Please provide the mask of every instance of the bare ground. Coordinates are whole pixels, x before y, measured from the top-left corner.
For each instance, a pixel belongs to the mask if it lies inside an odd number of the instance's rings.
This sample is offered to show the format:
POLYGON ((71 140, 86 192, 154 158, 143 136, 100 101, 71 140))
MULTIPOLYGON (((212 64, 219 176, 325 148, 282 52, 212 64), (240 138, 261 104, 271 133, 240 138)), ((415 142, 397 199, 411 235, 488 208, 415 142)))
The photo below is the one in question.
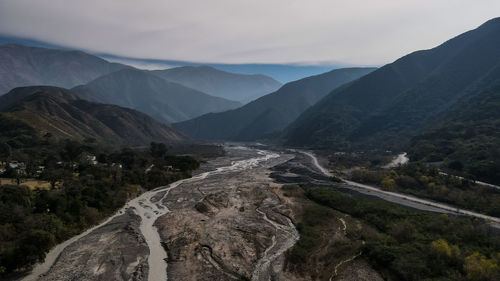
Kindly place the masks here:
POLYGON ((156 225, 168 254, 168 275, 170 280, 236 280, 241 279, 268 280, 269 276, 273 276, 280 280, 280 265, 283 261, 280 252, 291 247, 295 228, 289 224, 289 219, 281 213, 290 212, 271 188, 276 185, 268 176, 268 170, 264 167, 256 167, 251 169, 215 175, 205 179, 201 182, 182 185, 173 190, 163 202, 171 211, 157 220, 156 225))
MULTIPOLYGON (((344 263, 356 253, 362 242, 358 237, 361 231, 365 231, 357 221, 340 213, 325 223, 322 229, 321 246, 316 249, 310 268, 314 275, 301 273, 286 263, 286 252, 298 240, 298 233, 293 223, 300 221, 304 208, 308 203, 302 198, 287 195, 276 180, 320 183, 326 178, 312 169, 307 159, 300 154, 280 154, 280 156, 255 165, 213 174, 200 180, 185 182, 171 190, 161 203, 171 211, 156 220, 155 225, 158 229, 163 247, 167 253, 167 274, 169 280, 328 280, 381 280, 380 276, 363 260, 362 255, 344 263), (351 246, 350 252, 338 247, 346 244, 351 246), (282 169, 274 169, 272 180, 270 168, 279 165, 282 169)), ((65 248, 50 270, 38 280, 147 280, 149 248, 138 228, 142 218, 134 214, 133 207, 126 212, 65 248)), ((257 156, 255 149, 233 148, 228 150, 228 155, 208 163, 205 168, 209 170, 224 166, 230 166, 236 161, 257 156)), ((166 192, 158 192, 154 200, 160 200, 166 192)))
POLYGON ((71 280, 75 281, 84 280, 147 280, 148 269, 147 258, 149 251, 138 228, 140 218, 130 210, 124 214, 115 218, 109 223, 97 229, 66 248, 61 254, 54 265, 45 275, 38 279, 41 281, 49 281, 71 280))

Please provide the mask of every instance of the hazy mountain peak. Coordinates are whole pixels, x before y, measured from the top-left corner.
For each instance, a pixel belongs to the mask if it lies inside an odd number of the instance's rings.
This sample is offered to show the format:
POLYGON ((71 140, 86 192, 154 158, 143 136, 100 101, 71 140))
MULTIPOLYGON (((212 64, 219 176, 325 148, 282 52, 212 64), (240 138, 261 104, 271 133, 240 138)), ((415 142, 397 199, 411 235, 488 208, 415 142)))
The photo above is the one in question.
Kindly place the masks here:
POLYGON ((262 75, 236 74, 220 70, 210 66, 203 65, 201 66, 186 66, 157 71, 153 71, 153 73, 169 81, 175 82, 211 95, 237 101, 247 102, 274 91, 281 87, 281 83, 268 76, 262 75))
POLYGON ((16 87, 36 85, 47 85, 58 86, 67 88, 86 83, 100 76, 122 69, 131 67, 115 63, 110 63, 105 60, 81 51, 67 50, 59 50, 37 47, 30 47, 18 44, 8 44, 0 46, 0 89, 0 94, 6 93, 7 91, 16 87))
POLYGON ((219 112, 235 108, 241 105, 240 103, 209 95, 194 89, 189 88, 178 83, 168 81, 149 72, 135 69, 125 69, 99 77, 85 85, 81 85, 72 89, 88 100, 104 103, 116 104, 122 106, 135 109, 148 114, 161 122, 168 123, 181 121, 193 118, 211 112, 219 112))
POLYGON ((185 122, 174 124, 174 127, 193 138, 204 139, 229 140, 254 140, 269 137, 277 134, 305 110, 334 89, 344 84, 354 80, 374 70, 374 68, 349 68, 335 70, 322 74, 287 83, 278 90, 249 103, 240 108, 225 112, 205 115, 185 122))

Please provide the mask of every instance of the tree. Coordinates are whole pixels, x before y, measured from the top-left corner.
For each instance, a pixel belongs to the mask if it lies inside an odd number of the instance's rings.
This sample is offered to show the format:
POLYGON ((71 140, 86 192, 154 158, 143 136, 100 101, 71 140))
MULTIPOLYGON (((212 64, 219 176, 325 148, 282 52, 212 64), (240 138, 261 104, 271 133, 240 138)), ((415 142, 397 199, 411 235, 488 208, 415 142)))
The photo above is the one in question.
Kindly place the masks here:
POLYGON ((46 168, 41 175, 40 178, 49 182, 51 186, 51 189, 55 189, 56 185, 57 182, 61 180, 65 176, 67 176, 67 172, 66 174, 63 169, 58 169, 46 168))
POLYGON ((430 251, 433 256, 439 260, 444 260, 447 262, 457 264, 461 263, 461 259, 462 259, 460 248, 456 245, 450 245, 447 241, 443 239, 438 239, 440 240, 436 240, 431 243, 430 251))
POLYGON ((20 253, 23 253, 23 255, 27 264, 32 264, 39 261, 43 261, 45 257, 46 253, 55 243, 55 239, 54 235, 43 230, 37 229, 33 230, 30 230, 19 242, 20 253))
POLYGON ((404 220, 399 222, 394 225, 391 232, 394 237, 399 241, 401 242, 405 242, 410 241, 412 237, 415 230, 415 228, 412 224, 412 223, 407 220, 404 220))
POLYGON ((461 161, 457 160, 450 162, 448 165, 449 168, 457 171, 462 171, 464 167, 463 163, 461 161))
POLYGON ((11 156, 12 150, 11 152, 11 147, 6 143, 2 142, 1 144, 0 142, 0 158, 7 159, 9 159, 11 156))
POLYGON ((61 154, 62 159, 63 159, 67 161, 75 161, 78 157, 83 151, 81 144, 75 141, 70 140, 66 140, 64 144, 64 148, 61 154))
POLYGON ((50 139, 52 138, 52 133, 48 132, 45 134, 44 134, 43 138, 45 139, 45 143, 48 144, 50 143, 50 139))
POLYGON ((165 144, 163 143, 159 143, 151 142, 150 147, 150 151, 152 156, 156 158, 162 158, 166 155, 167 151, 167 148, 165 144))
POLYGON ((395 183, 394 179, 393 179, 389 177, 385 177, 381 182, 382 187, 385 189, 392 189, 396 187, 396 183, 395 183))
POLYGON ((17 185, 21 185, 20 184, 23 180, 25 177, 25 172, 18 168, 12 168, 9 166, 7 166, 6 169, 5 173, 2 175, 5 176, 5 177, 15 179, 17 185))
POLYGON ((479 252, 475 252, 471 255, 465 258, 464 270, 466 272, 468 280, 479 281, 493 280, 493 276, 495 276, 497 269, 498 271, 498 266, 493 259, 488 259, 484 256, 478 253, 479 252))

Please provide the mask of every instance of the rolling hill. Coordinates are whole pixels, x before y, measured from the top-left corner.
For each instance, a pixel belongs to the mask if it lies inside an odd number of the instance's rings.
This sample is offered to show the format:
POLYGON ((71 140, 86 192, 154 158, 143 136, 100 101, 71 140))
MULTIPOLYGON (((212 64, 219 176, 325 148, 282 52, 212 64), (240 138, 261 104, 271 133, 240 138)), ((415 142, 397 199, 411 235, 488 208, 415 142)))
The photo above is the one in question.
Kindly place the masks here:
POLYGON ((187 120, 211 112, 219 112, 235 108, 241 105, 240 103, 208 95, 199 91, 184 86, 177 83, 169 82, 148 72, 134 69, 125 69, 123 70, 111 73, 98 78, 84 85, 78 86, 72 89, 87 100, 101 103, 112 104, 135 109, 151 116, 157 120, 166 123, 177 122, 187 120))
POLYGON ((102 75, 130 67, 122 64, 112 63, 92 55, 79 51, 58 50, 35 47, 31 47, 15 44, 0 45, 0 95, 4 94, 15 87, 38 85, 48 85, 69 88, 86 83, 102 75))
POLYGON ((409 140, 449 111, 458 101, 481 92, 482 88, 481 82, 500 64, 500 17, 487 22, 476 29, 458 36, 433 49, 415 52, 399 59, 373 72, 350 84, 333 91, 322 100, 306 111, 286 129, 285 137, 289 145, 324 147, 334 147, 338 149, 347 149, 355 147, 370 148, 405 148, 409 140))
POLYGON ((257 74, 253 75, 243 74, 238 74, 222 71, 209 66, 186 66, 169 69, 153 71, 154 74, 169 81, 178 83, 211 95, 227 99, 245 103, 275 91, 281 87, 281 83, 268 76, 257 74))
MULTIPOLYGON (((184 141, 184 137, 169 127, 158 122, 147 115, 134 110, 112 105, 95 103, 84 100, 77 94, 71 91, 61 88, 47 86, 18 87, 0 97, 0 115, 1 123, 7 126, 1 134, 8 134, 8 130, 21 130, 27 132, 34 132, 40 136, 49 133, 58 138, 66 138, 80 140, 92 138, 105 144, 133 146, 146 145, 153 141, 157 142, 172 143, 184 141), (14 124, 10 128, 7 124, 14 124)), ((22 137, 23 134, 15 133, 13 137, 22 137)))
POLYGON ((308 108, 334 89, 344 84, 354 80, 374 70, 373 68, 350 68, 335 70, 319 75, 306 78, 286 84, 274 93, 264 96, 237 109, 219 113, 207 114, 191 120, 174 124, 174 128, 194 138, 214 140, 242 140, 247 141, 270 137, 277 134, 308 108))

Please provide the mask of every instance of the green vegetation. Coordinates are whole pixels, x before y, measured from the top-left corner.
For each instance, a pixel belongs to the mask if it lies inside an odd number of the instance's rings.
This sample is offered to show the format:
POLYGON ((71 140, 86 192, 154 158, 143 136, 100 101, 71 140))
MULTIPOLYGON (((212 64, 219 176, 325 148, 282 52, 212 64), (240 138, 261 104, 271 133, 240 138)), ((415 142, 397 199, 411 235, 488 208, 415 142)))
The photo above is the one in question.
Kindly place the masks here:
POLYGON ((299 264, 308 262, 308 249, 314 248, 318 241, 318 235, 315 231, 314 227, 331 218, 332 211, 336 210, 354 217, 367 224, 369 228, 373 227, 376 231, 367 231, 365 226, 359 235, 366 243, 362 248, 362 256, 387 280, 468 280, 473 281, 500 280, 500 237, 494 234, 482 221, 465 218, 457 218, 439 214, 430 213, 402 208, 389 203, 356 198, 328 188, 306 188, 305 193, 306 198, 322 206, 305 209, 304 219, 299 226, 301 237, 299 241, 289 253, 288 261, 293 264, 299 264))
POLYGON ((436 167, 418 163, 411 163, 391 170, 383 169, 377 169, 369 170, 365 169, 352 172, 351 178, 355 181, 381 186, 383 189, 410 194, 446 203, 463 208, 476 211, 493 216, 500 216, 500 190, 494 188, 478 185, 468 180, 449 175, 441 174, 436 167))
POLYGON ((312 253, 312 249, 316 246, 315 240, 319 238, 321 234, 315 227, 322 223, 330 217, 332 216, 332 210, 328 208, 320 206, 309 206, 304 212, 304 217, 301 222, 297 223, 297 229, 300 235, 300 239, 290 251, 288 254, 288 260, 293 264, 299 265, 306 262, 308 258, 312 253))
POLYGON ((17 178, 19 185, 0 185, 0 276, 4 277, 27 269, 37 261, 42 261, 50 248, 104 219, 125 204, 127 200, 137 196, 146 189, 169 184, 174 181, 191 176, 191 171, 199 167, 199 162, 192 157, 169 155, 165 144, 152 143, 150 149, 123 149, 109 153, 90 139, 82 143, 69 140, 52 140, 50 134, 41 139, 35 135, 16 134, 17 138, 0 137, 0 147, 4 148, 0 162, 14 162, 20 165, 15 168, 8 167, 2 177, 17 178), (22 184, 25 177, 45 180, 51 183, 51 189, 30 189, 22 184))
MULTIPOLYGON (((361 78, 334 90, 303 113, 285 130, 284 136, 288 144, 295 146, 305 146, 322 149, 332 148, 343 151, 354 151, 374 149, 404 150, 413 136, 418 135, 444 120, 448 113, 454 114, 463 109, 460 103, 468 104, 471 97, 487 96, 486 89, 499 84, 500 70, 498 63, 500 56, 500 41, 493 35, 500 33, 500 21, 497 17, 475 29, 453 38, 441 45, 431 49, 414 52, 380 68, 361 78)), ((497 104, 490 103, 489 108, 483 107, 476 111, 484 120, 491 118, 492 131, 486 128, 483 136, 499 133, 497 124, 499 108, 497 104)), ((485 142, 473 141, 478 147, 471 149, 479 151, 490 151, 481 147, 485 143, 498 144, 498 140, 487 138, 485 142)), ((467 130, 482 129, 482 121, 472 125, 468 119, 461 119, 467 130)), ((493 175, 490 166, 486 161, 477 168, 493 175)), ((446 132, 455 133, 445 122, 436 132, 444 128, 446 132)), ((478 119, 471 114, 472 120, 478 119)), ((496 168, 496 176, 500 174, 496 168)), ((435 152, 441 152, 436 147, 435 152)))
POLYGON ((500 85, 498 85, 480 93, 480 94, 460 105, 455 111, 451 112, 445 120, 432 130, 413 139, 409 152, 412 161, 443 162, 442 168, 449 170, 451 173, 496 184, 500 184, 500 140, 500 85))

